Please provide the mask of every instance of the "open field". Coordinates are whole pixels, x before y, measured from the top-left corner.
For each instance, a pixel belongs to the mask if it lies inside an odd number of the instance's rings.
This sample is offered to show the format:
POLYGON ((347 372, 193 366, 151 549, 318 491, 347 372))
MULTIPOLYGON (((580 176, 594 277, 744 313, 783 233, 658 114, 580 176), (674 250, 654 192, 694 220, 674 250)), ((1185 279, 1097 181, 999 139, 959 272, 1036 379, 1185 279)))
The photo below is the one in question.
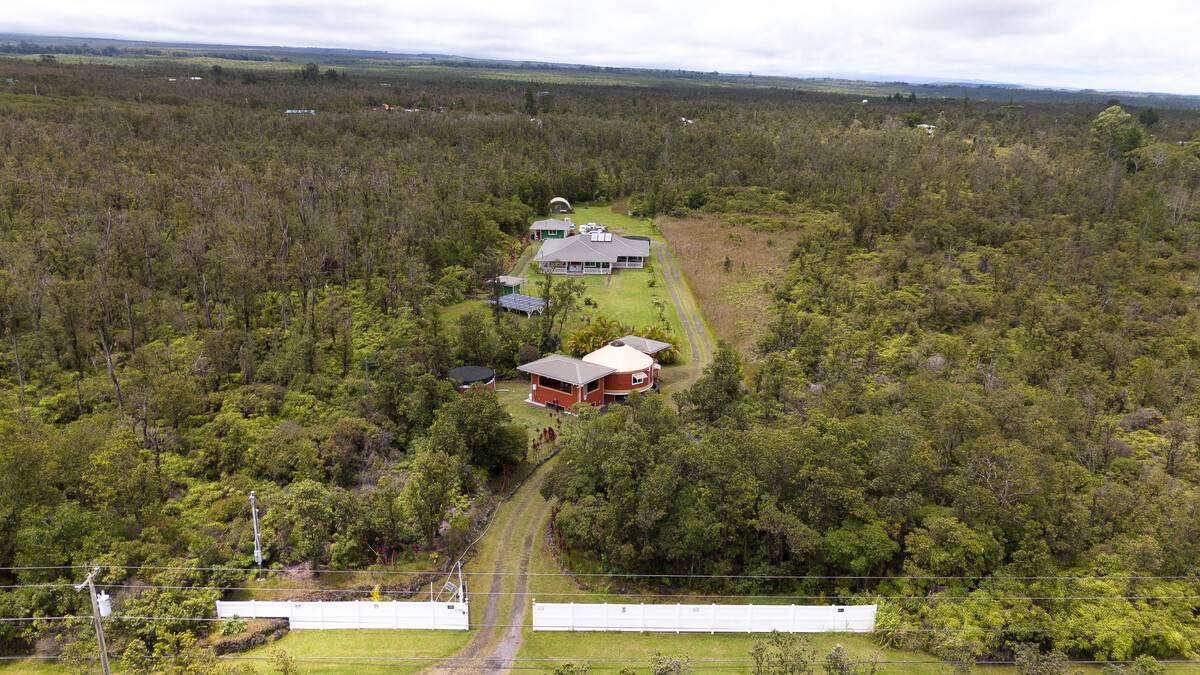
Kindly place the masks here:
POLYGON ((1101 103, 1115 95, 1147 105, 1200 108, 1199 96, 1127 91, 1118 92, 1033 88, 1016 85, 994 85, 980 86, 970 83, 921 83, 887 82, 829 77, 806 77, 603 67, 570 64, 487 60, 453 56, 436 56, 294 48, 177 44, 82 38, 49 38, 22 35, 44 45, 37 54, 10 54, 8 58, 38 61, 43 53, 54 55, 62 64, 91 64, 196 75, 216 64, 227 70, 287 73, 310 61, 359 76, 375 77, 384 80, 483 80, 565 86, 574 85, 703 89, 708 91, 738 89, 770 89, 793 90, 818 95, 886 97, 898 92, 913 93, 922 98, 968 98, 980 100, 1041 102, 1071 101, 1101 103), (163 53, 73 54, 61 45, 77 46, 81 44, 157 49, 163 53), (232 54, 249 58, 226 58, 232 54))
POLYGON ((799 230, 763 231, 740 225, 730 225, 711 215, 683 218, 661 217, 656 223, 670 244, 708 323, 719 337, 729 342, 744 353, 751 349, 765 328, 763 318, 768 315, 771 303, 770 282, 784 273, 789 255, 799 235, 799 230), (729 272, 724 270, 726 256, 730 262, 729 272))

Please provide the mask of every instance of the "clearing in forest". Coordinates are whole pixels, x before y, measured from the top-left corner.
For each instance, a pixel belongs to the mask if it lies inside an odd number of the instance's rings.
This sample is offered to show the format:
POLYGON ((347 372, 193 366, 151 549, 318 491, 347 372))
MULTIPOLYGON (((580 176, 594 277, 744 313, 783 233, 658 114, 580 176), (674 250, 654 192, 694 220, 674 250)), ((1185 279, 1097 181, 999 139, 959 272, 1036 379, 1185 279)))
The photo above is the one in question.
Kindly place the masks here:
POLYGON ((729 223, 714 215, 698 215, 684 218, 662 217, 656 221, 684 273, 705 316, 717 335, 745 354, 752 349, 766 327, 764 317, 770 315, 772 283, 786 272, 789 256, 801 234, 801 229, 763 228, 729 223))

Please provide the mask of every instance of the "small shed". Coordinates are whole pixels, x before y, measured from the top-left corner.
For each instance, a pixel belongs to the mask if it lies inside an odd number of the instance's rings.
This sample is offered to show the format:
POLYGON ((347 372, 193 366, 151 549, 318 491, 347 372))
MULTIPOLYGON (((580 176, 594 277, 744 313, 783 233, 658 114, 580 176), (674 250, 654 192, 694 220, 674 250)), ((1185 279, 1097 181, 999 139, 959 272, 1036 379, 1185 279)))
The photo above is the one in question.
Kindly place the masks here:
POLYGON ((549 201, 549 213, 556 214, 573 213, 573 209, 570 203, 564 197, 555 197, 549 201))
POLYGON ((520 293, 521 287, 526 280, 525 278, 517 276, 501 275, 495 279, 495 283, 499 286, 499 294, 501 297, 520 293))
POLYGON ((568 220, 550 219, 545 219, 534 222, 530 227, 530 235, 532 240, 558 239, 562 239, 567 237, 574 225, 568 220))
POLYGON ((463 365, 449 371, 448 377, 455 385, 456 389, 460 392, 464 391, 473 386, 485 386, 495 390, 496 373, 494 369, 481 366, 463 365))

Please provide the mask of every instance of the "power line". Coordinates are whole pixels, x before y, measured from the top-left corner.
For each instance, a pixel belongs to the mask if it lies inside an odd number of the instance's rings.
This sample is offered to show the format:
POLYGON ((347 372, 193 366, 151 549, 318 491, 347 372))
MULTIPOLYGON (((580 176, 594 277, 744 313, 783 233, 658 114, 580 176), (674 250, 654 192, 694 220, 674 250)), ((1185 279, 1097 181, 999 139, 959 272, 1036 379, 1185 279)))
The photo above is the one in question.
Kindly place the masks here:
MULTIPOLYGON (((931 581, 1079 581, 1174 580, 1200 582, 1200 575, 1055 575, 1033 576, 991 575, 784 575, 689 574, 625 573, 525 572, 463 571, 463 576, 481 577, 502 576, 678 579, 743 580, 801 580, 836 581, 841 580, 864 581, 912 580, 931 581)), ((214 566, 180 566, 124 565, 110 564, 103 567, 124 570, 246 572, 255 572, 258 568, 249 568, 214 566)), ((312 573, 358 574, 380 576, 434 576, 447 574, 447 570, 408 571, 366 570, 349 570, 330 568, 311 568, 312 573)), ((61 565, 57 566, 30 566, 0 567, 0 571, 22 571, 86 569, 88 565, 61 565)), ((285 570, 266 570, 280 572, 285 570)))
MULTIPOLYGON (((1200 595, 1013 595, 978 597, 962 596, 910 595, 900 596, 873 594, 851 595, 825 594, 804 595, 786 594, 721 594, 695 593, 688 595, 665 593, 608 593, 596 591, 533 591, 542 597, 647 598, 687 600, 723 599, 826 600, 964 602, 1068 601, 1117 601, 1126 602, 1149 601, 1200 601, 1200 595)), ((287 587, 253 586, 170 585, 126 583, 98 584, 103 589, 154 590, 237 591, 253 591, 259 593, 381 594, 414 597, 421 591, 386 589, 287 587)), ((0 589, 41 588, 69 588, 72 584, 61 582, 0 585, 0 589)), ((514 591, 474 591, 472 596, 510 596, 531 594, 514 591)))

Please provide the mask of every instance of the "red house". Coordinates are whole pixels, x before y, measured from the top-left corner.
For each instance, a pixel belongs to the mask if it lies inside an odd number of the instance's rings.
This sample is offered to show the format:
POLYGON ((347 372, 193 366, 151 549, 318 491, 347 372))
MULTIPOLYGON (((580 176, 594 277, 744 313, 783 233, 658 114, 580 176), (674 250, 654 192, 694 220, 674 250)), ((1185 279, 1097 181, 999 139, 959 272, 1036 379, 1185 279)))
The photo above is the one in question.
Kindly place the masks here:
POLYGON ((556 407, 567 409, 577 403, 586 402, 598 406, 604 403, 604 392, 603 383, 605 376, 613 372, 611 368, 560 355, 550 355, 518 367, 517 370, 531 374, 531 391, 528 401, 536 405, 556 407))
POLYGON ((528 402, 536 405, 569 408, 577 403, 585 402, 597 406, 623 400, 631 393, 648 391, 654 388, 661 367, 652 355, 670 346, 668 343, 628 335, 578 359, 560 355, 550 355, 517 368, 531 375, 531 389, 528 402))

